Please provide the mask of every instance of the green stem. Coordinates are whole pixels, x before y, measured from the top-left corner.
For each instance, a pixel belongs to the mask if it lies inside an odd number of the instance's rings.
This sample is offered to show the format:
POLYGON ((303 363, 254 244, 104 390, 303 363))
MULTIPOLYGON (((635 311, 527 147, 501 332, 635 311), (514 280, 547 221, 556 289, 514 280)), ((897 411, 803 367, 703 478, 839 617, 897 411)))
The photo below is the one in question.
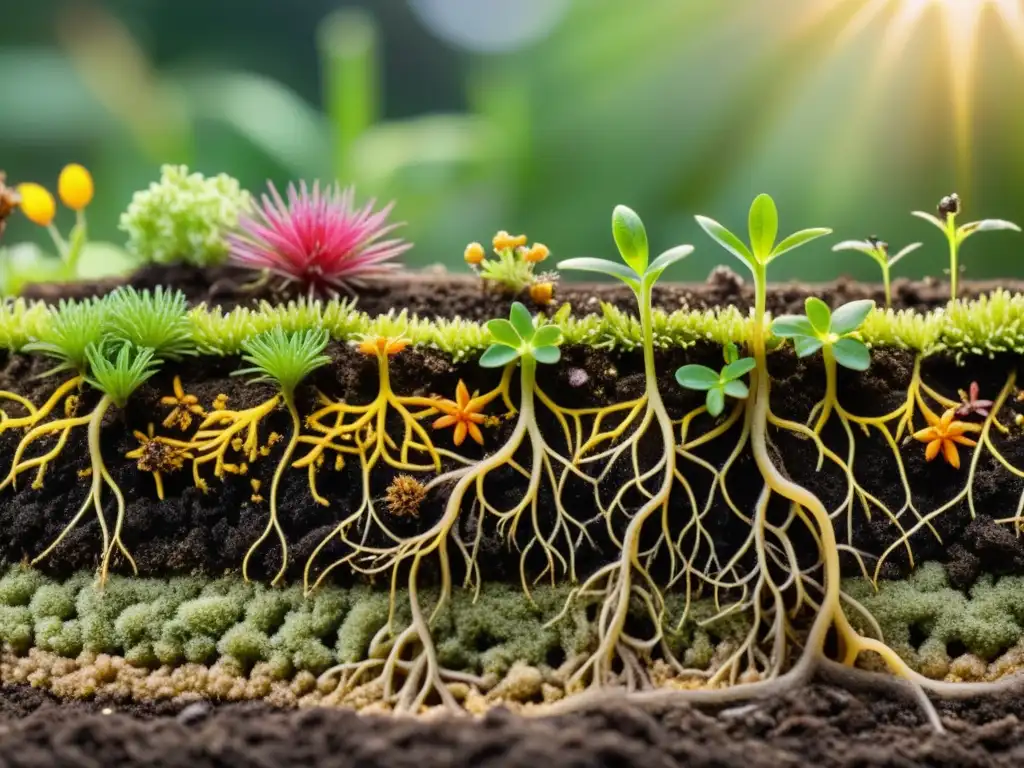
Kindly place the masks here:
POLYGON ((885 301, 885 305, 887 309, 891 307, 891 298, 890 269, 889 265, 886 263, 882 265, 883 280, 885 301))
POLYGON ((823 362, 826 376, 826 392, 822 402, 822 409, 814 428, 815 433, 819 434, 827 422, 837 400, 837 367, 831 344, 825 344, 822 349, 823 362))
POLYGON ((950 300, 955 300, 957 296, 958 280, 958 248, 957 235, 955 221, 955 214, 951 214, 947 216, 946 225, 946 233, 950 248, 950 300))

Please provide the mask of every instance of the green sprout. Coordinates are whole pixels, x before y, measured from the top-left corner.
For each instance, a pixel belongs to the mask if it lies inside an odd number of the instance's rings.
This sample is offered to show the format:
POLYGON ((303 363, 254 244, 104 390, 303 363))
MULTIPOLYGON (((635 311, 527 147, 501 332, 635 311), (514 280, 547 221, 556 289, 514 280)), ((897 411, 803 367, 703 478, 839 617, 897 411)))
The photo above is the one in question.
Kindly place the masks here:
POLYGON ((808 297, 805 302, 806 315, 793 315, 781 316, 773 321, 771 328, 774 335, 792 340, 798 357, 806 357, 822 349, 825 356, 832 355, 839 364, 852 370, 866 371, 870 364, 870 353, 866 345, 853 335, 876 305, 873 300, 859 300, 848 303, 831 312, 827 304, 816 297, 808 297))
MULTIPOLYGON (((11 472, 2 485, 12 484, 19 473, 36 464, 38 460, 23 460, 24 451, 34 440, 49 434, 60 433, 57 452, 49 455, 52 460, 66 442, 70 430, 77 426, 87 425, 91 484, 89 492, 79 510, 49 547, 32 560, 33 565, 47 557, 77 525, 90 508, 94 509, 99 519, 103 540, 103 551, 98 577, 100 587, 106 583, 112 557, 116 549, 120 551, 137 574, 137 565, 121 539, 126 506, 123 493, 109 472, 102 457, 101 430, 104 417, 112 406, 123 408, 133 393, 156 372, 160 364, 152 349, 135 347, 129 342, 118 343, 108 340, 87 345, 85 353, 89 369, 84 380, 103 395, 92 412, 83 416, 67 416, 34 428, 24 437, 16 450, 11 472), (101 496, 105 484, 116 500, 117 513, 113 530, 108 529, 101 496)), ((44 462, 35 483, 41 485, 44 462)))
POLYGON ((706 407, 709 414, 715 418, 723 412, 726 396, 742 400, 748 398, 749 390, 742 378, 756 367, 756 361, 752 357, 739 358, 736 345, 730 342, 725 346, 724 355, 726 365, 718 372, 706 366, 695 364, 691 364, 680 367, 674 376, 681 387, 698 391, 706 391, 706 407))
POLYGON ((923 243, 914 243, 907 246, 894 255, 889 257, 889 244, 873 236, 864 241, 848 240, 835 245, 832 250, 836 252, 853 250, 866 254, 878 264, 882 272, 886 307, 891 307, 891 268, 906 256, 921 247, 923 243))
POLYGON ((87 347, 101 340, 106 323, 107 303, 95 297, 79 302, 61 299, 57 308, 48 308, 49 322, 44 326, 38 338, 24 347, 25 352, 37 352, 57 360, 59 364, 41 375, 48 376, 68 370, 81 374, 88 369, 87 347))
MULTIPOLYGON (((284 577, 288 562, 288 549, 286 537, 278 519, 277 508, 278 491, 284 471, 290 463, 299 440, 302 423, 294 398, 295 391, 299 384, 316 369, 330 363, 330 357, 323 354, 329 340, 329 333, 323 329, 309 329, 289 334, 279 326, 261 333, 242 342, 243 360, 252 365, 235 372, 236 375, 258 374, 254 381, 272 380, 277 384, 292 421, 291 435, 273 476, 269 500, 270 514, 266 528, 246 553, 242 569, 244 578, 248 581, 248 561, 272 532, 276 533, 282 550, 281 564, 272 582, 275 586, 284 577)), ((219 419, 215 412, 204 424, 204 428, 213 420, 219 419)), ((269 401, 276 405, 277 397, 269 401)))
POLYGON ((493 319, 487 323, 487 327, 494 340, 481 357, 479 363, 482 367, 489 368, 503 367, 521 358, 529 358, 539 363, 553 364, 558 362, 561 355, 559 345, 562 340, 562 333, 558 325, 541 324, 536 326, 528 309, 521 302, 513 302, 508 319, 493 319))
POLYGON ((193 340, 188 314, 187 300, 181 291, 171 291, 159 286, 152 292, 146 290, 138 291, 130 285, 118 288, 106 297, 106 321, 104 330, 112 339, 129 342, 138 347, 146 347, 154 350, 154 354, 164 359, 177 360, 184 356, 197 354, 193 340))
POLYGON ((959 270, 958 261, 960 245, 970 236, 978 232, 1007 230, 1020 232, 1021 228, 1015 223, 1000 219, 987 219, 956 226, 956 218, 962 210, 962 202, 956 193, 943 197, 938 206, 939 217, 923 211, 914 211, 913 215, 931 223, 943 232, 949 244, 950 272, 950 300, 956 299, 959 270))

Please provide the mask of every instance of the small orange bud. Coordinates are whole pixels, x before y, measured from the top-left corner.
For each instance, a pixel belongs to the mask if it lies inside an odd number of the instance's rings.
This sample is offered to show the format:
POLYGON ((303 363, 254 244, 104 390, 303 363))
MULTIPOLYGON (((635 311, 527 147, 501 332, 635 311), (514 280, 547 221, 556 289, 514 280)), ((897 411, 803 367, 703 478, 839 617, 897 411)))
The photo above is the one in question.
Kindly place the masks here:
POLYGON ((497 233, 494 238, 492 243, 495 250, 500 251, 517 248, 525 245, 527 241, 526 235, 511 236, 507 231, 502 230, 497 233))
POLYGON ((464 259, 467 264, 474 265, 478 265, 485 259, 485 252, 483 246, 477 242, 472 242, 466 248, 464 254, 464 259))
POLYGON ((554 293, 554 284, 551 282, 538 282, 530 285, 529 293, 532 300, 539 305, 544 305, 548 304, 552 301, 554 293))
POLYGON ((20 206, 23 213, 29 220, 40 226, 49 226, 53 221, 56 211, 55 201, 51 193, 39 184, 33 183, 22 183, 16 189, 21 199, 20 206))
POLYGON ((548 258, 550 251, 544 244, 538 243, 534 243, 525 253, 523 257, 525 261, 533 263, 538 263, 543 261, 548 258))
POLYGON ((83 210, 92 201, 94 193, 94 184, 90 173, 85 167, 79 164, 69 164, 61 171, 58 181, 58 191, 61 201, 69 208, 76 211, 83 210))

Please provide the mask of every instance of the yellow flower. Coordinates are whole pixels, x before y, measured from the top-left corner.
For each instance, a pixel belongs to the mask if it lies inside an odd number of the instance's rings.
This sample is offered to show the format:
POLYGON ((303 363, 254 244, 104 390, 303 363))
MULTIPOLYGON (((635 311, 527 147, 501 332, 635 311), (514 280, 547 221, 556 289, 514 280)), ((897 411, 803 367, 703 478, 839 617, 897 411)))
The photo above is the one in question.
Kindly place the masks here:
POLYGON ((23 213, 29 220, 40 226, 46 227, 52 223, 56 212, 56 205, 52 194, 42 186, 36 183, 29 182, 18 185, 17 190, 20 199, 20 206, 23 213))
POLYGON ((477 242, 472 242, 466 248, 464 254, 464 259, 467 264, 474 265, 480 264, 485 259, 485 253, 482 245, 477 242))
POLYGON ((397 355, 408 346, 409 341, 402 338, 375 337, 377 338, 366 338, 357 345, 357 350, 364 355, 373 356, 384 356, 391 357, 397 355))
POLYGON ((508 249, 513 249, 525 245, 527 241, 527 235, 521 235, 513 236, 503 230, 497 233, 493 239, 492 243, 495 250, 500 251, 508 249))
POLYGON ((445 413, 433 423, 433 429, 441 429, 454 427, 453 441, 456 446, 460 446, 468 434, 477 444, 483 445, 483 435, 478 425, 486 422, 487 417, 480 412, 490 401, 489 396, 471 398, 467 387, 461 379, 457 386, 456 401, 442 400, 438 402, 438 409, 445 413))
POLYGON ((61 201, 69 208, 76 211, 80 211, 87 207, 94 197, 94 183, 89 171, 83 166, 79 164, 69 164, 61 171, 58 181, 58 191, 61 201))
POLYGON ((550 251, 548 247, 541 243, 535 243, 524 253, 523 257, 525 261, 532 263, 538 263, 548 258, 550 251))
POLYGON ((177 426, 184 432, 191 426, 193 416, 205 416, 206 414, 195 395, 185 393, 179 376, 175 376, 173 382, 173 396, 163 396, 160 401, 162 405, 173 406, 173 409, 163 422, 163 426, 167 428, 177 426))
POLYGON ((930 414, 925 415, 931 426, 914 433, 913 437, 919 441, 926 443, 925 457, 928 462, 934 460, 941 452, 946 462, 955 469, 960 469, 960 460, 957 444, 968 446, 975 446, 977 442, 965 436, 965 432, 971 430, 972 426, 959 421, 954 420, 956 408, 951 408, 943 413, 940 418, 930 414))
POLYGON ((529 293, 532 300, 539 305, 545 305, 551 302, 554 292, 554 285, 550 282, 538 282, 530 285, 529 293))

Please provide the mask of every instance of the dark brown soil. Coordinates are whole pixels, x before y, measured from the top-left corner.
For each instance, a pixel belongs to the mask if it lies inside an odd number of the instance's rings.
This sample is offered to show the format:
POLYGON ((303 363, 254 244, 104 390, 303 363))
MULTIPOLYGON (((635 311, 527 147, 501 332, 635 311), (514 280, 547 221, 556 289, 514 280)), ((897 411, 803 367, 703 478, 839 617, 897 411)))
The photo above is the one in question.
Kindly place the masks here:
MULTIPOLYGON (((424 318, 455 317, 481 321, 507 315, 509 303, 516 298, 532 305, 528 296, 513 297, 486 290, 480 278, 465 273, 451 274, 435 268, 418 273, 404 273, 368 281, 354 292, 358 308, 372 315, 405 309, 424 318)), ((226 266, 206 270, 180 265, 145 267, 134 274, 128 282, 139 289, 171 286, 184 292, 193 305, 202 302, 227 309, 240 305, 254 306, 263 299, 276 303, 303 295, 295 290, 279 290, 271 283, 252 289, 253 274, 226 266)), ((745 312, 753 305, 753 288, 749 280, 725 267, 717 268, 704 284, 662 284, 654 288, 653 306, 669 311, 685 308, 698 310, 731 305, 745 312)), ((771 287, 766 308, 775 315, 803 311, 804 299, 810 295, 822 297, 834 306, 858 299, 871 299, 884 304, 882 286, 843 278, 828 284, 779 283, 771 287)), ((599 312, 601 302, 608 302, 625 311, 636 313, 635 299, 627 287, 618 283, 564 282, 558 285, 552 308, 568 301, 577 315, 599 312)), ((896 279, 892 288, 893 308, 928 309, 944 305, 948 299, 948 284, 934 279, 919 281, 896 279)), ((61 298, 80 298, 104 294, 120 284, 120 280, 95 283, 41 284, 26 287, 23 296, 54 302, 61 298)), ((964 281, 960 287, 962 299, 977 296, 1001 287, 1011 291, 1024 291, 1023 281, 964 281)))
POLYGON ((276 711, 262 705, 189 705, 123 708, 111 702, 56 703, 44 693, 26 688, 0 688, 0 766, 42 767, 161 766, 165 768, 329 766, 447 768, 573 767, 670 768, 677 766, 736 768, 870 768, 937 766, 952 768, 1019 766, 1024 758, 1024 699, 1008 696, 941 707, 947 734, 931 732, 908 703, 879 696, 864 697, 826 685, 815 685, 753 706, 716 714, 684 708, 647 710, 627 705, 607 705, 582 714, 545 719, 527 719, 499 709, 478 720, 431 721, 362 716, 335 710, 276 711))

